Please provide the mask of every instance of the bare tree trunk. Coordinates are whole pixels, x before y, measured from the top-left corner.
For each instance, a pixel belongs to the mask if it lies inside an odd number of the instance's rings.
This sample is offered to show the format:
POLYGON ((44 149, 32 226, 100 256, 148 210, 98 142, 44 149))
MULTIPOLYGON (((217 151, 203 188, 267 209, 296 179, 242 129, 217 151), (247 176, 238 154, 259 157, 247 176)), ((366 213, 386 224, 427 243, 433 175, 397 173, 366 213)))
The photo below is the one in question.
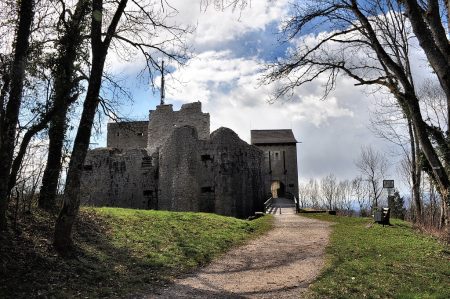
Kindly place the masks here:
POLYGON ((430 221, 432 226, 434 227, 436 226, 435 219, 437 201, 436 200, 436 196, 433 184, 432 185, 432 180, 433 179, 429 178, 429 183, 430 189, 429 187, 430 201, 430 208, 431 212, 430 221))
POLYGON ((416 219, 420 224, 423 220, 423 214, 422 203, 420 193, 421 171, 420 167, 418 165, 418 159, 417 159, 419 155, 420 149, 418 142, 416 142, 417 138, 412 124, 410 119, 408 119, 408 129, 410 137, 411 155, 411 170, 412 188, 412 192, 413 200, 415 204, 416 215, 416 219))
MULTIPOLYGON (((447 201, 447 206, 449 202, 450 181, 448 175, 439 158, 436 151, 433 147, 428 134, 426 125, 422 118, 418 101, 416 97, 412 95, 413 99, 407 99, 407 104, 413 126, 417 135, 417 140, 420 142, 421 148, 425 156, 431 167, 431 171, 435 180, 438 184, 439 192, 444 200, 447 201)), ((445 164, 449 166, 450 161, 447 161, 447 155, 444 155, 443 159, 445 164)))
POLYGON ((11 70, 11 87, 8 101, 4 115, 4 119, 0 126, 0 218, 0 230, 6 229, 7 225, 6 212, 8 204, 8 191, 9 179, 13 157, 15 137, 16 137, 16 127, 18 122, 19 112, 22 100, 22 93, 25 74, 25 70, 27 63, 27 55, 29 47, 29 39, 31 32, 31 26, 34 15, 34 10, 35 4, 34 0, 22 0, 20 4, 18 29, 15 40, 14 52, 14 58, 11 70))
POLYGON ((58 250, 65 251, 70 248, 72 244, 71 235, 73 224, 79 209, 79 194, 80 180, 82 168, 87 152, 91 135, 91 131, 96 111, 99 101, 98 97, 101 84, 102 75, 106 53, 98 57, 98 61, 94 60, 92 66, 92 70, 86 97, 83 108, 83 110, 74 144, 69 166, 64 193, 64 200, 62 209, 59 214, 55 227, 54 245, 58 250))
POLYGON ((28 146, 32 139, 39 131, 43 130, 49 121, 53 113, 49 111, 41 120, 40 122, 36 124, 29 128, 27 132, 25 133, 20 145, 19 150, 12 164, 10 176, 9 180, 8 195, 9 195, 11 191, 14 187, 16 183, 18 173, 20 169, 22 162, 27 150, 28 146))
POLYGON ((447 227, 448 227, 449 221, 448 206, 445 200, 443 199, 441 200, 440 215, 439 228, 444 229, 447 227))
POLYGON ((431 2, 428 3, 428 9, 425 13, 416 0, 405 0, 406 12, 411 23, 412 28, 419 42, 427 57, 428 61, 435 72, 444 91, 448 99, 450 99, 450 45, 440 22, 439 9, 431 2), (428 18, 426 23, 425 16, 428 18))
POLYGON ((446 237, 447 242, 450 242, 450 228, 449 223, 449 205, 447 201, 443 199, 441 201, 441 211, 440 224, 440 228, 443 229, 444 233, 446 234, 445 239, 446 237))
POLYGON ((58 114, 52 122, 49 131, 49 148, 46 166, 42 180, 42 184, 38 201, 38 207, 48 210, 55 208, 56 197, 57 193, 59 176, 62 166, 62 149, 64 144, 66 127, 66 115, 68 107, 62 107, 58 114))
POLYGON ((77 93, 78 79, 75 78, 76 74, 76 68, 75 64, 80 53, 83 40, 82 22, 86 16, 89 5, 89 1, 83 0, 78 1, 73 15, 70 20, 63 25, 64 34, 59 41, 59 52, 56 71, 54 74, 55 82, 55 89, 54 100, 55 114, 53 117, 49 131, 49 137, 50 141, 46 167, 43 176, 41 189, 38 203, 40 208, 48 210, 55 208, 56 197, 58 186, 58 181, 62 166, 61 158, 65 138, 67 117, 68 110, 70 106, 78 97, 77 93))
POLYGON ((121 0, 116 11, 109 27, 104 41, 101 41, 101 31, 102 21, 98 13, 103 11, 102 6, 102 0, 94 0, 92 3, 92 16, 91 33, 92 55, 93 55, 90 79, 78 129, 74 144, 65 185, 63 206, 56 221, 54 236, 54 246, 61 252, 67 252, 72 246, 72 228, 79 210, 80 201, 79 196, 80 179, 83 165, 89 146, 90 137, 95 115, 99 102, 99 95, 105 60, 110 43, 119 21, 127 4, 127 0, 121 0))

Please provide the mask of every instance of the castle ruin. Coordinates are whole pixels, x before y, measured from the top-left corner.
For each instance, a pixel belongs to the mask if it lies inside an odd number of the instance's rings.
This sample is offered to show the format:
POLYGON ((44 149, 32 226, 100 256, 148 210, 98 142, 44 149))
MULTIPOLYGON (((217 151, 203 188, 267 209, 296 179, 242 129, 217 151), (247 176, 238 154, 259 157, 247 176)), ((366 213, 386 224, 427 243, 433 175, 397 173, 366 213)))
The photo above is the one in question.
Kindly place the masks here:
POLYGON ((162 104, 150 111, 149 121, 109 123, 107 129, 107 147, 90 150, 84 162, 80 197, 82 204, 88 205, 181 211, 190 211, 211 212, 223 215, 245 218, 263 210, 263 202, 268 198, 274 178, 287 186, 286 191, 298 194, 296 155, 292 150, 292 143, 289 150, 283 151, 285 176, 274 171, 278 164, 275 151, 267 152, 263 145, 261 150, 257 144, 250 145, 240 139, 236 133, 227 128, 220 128, 210 134, 210 115, 202 112, 200 101, 183 105, 179 111, 174 111, 171 105, 162 104), (296 165, 290 165, 294 160, 296 165))

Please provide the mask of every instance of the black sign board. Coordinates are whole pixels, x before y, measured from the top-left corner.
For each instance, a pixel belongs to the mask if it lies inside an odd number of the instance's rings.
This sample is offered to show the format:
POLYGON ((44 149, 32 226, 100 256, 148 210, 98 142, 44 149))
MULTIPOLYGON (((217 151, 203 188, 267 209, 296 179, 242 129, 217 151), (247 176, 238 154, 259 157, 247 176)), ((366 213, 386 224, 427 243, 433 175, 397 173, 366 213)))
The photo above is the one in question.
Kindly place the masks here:
POLYGON ((394 188, 394 180, 383 180, 383 188, 394 188))

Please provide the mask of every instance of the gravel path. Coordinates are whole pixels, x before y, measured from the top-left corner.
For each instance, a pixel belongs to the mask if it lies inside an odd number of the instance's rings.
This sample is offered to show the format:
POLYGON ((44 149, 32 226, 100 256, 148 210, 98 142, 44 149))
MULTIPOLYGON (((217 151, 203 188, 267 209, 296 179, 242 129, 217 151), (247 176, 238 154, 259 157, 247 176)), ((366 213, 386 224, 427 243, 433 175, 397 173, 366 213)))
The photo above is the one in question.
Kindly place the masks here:
POLYGON ((175 280, 173 284, 159 290, 154 294, 146 296, 145 298, 299 298, 319 273, 324 264, 324 249, 327 243, 330 230, 330 223, 302 217, 294 214, 283 214, 275 215, 275 227, 265 235, 257 239, 251 241, 245 245, 234 249, 214 261, 209 265, 186 277, 175 280))

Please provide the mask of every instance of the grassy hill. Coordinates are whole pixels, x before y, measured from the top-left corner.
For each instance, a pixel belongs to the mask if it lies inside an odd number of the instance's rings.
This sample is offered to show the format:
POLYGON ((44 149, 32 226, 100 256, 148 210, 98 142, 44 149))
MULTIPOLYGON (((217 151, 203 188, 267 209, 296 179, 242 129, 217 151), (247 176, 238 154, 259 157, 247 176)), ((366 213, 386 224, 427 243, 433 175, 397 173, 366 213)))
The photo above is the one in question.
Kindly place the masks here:
POLYGON ((449 247, 428 236, 423 235, 414 230, 409 223, 395 219, 391 220, 392 226, 371 225, 373 220, 366 218, 356 218, 333 216, 322 214, 308 214, 304 216, 335 222, 329 245, 327 249, 328 259, 328 265, 318 279, 311 287, 312 297, 317 298, 450 298, 450 254, 449 247))
POLYGON ((205 213, 184 213, 108 208, 82 208, 74 237, 77 247, 76 253, 72 259, 62 259, 56 254, 51 243, 52 230, 55 216, 38 211, 20 222, 16 230, 12 230, 0 240, 0 298, 62 297, 69 298, 78 297, 82 298, 117 297, 132 293, 151 290, 153 286, 164 284, 173 277, 206 263, 216 256, 230 248, 267 231, 272 226, 272 218, 268 216, 252 221, 247 221, 205 213))

